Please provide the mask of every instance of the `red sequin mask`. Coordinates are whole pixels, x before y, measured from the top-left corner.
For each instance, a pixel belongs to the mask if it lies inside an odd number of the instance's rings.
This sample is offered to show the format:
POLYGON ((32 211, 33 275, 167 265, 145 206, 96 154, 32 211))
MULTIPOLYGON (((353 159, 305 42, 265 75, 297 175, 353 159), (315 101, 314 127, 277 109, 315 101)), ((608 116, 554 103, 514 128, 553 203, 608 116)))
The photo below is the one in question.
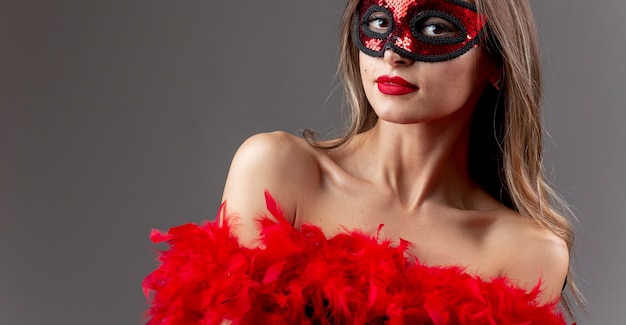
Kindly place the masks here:
POLYGON ((361 51, 370 56, 382 57, 386 49, 391 49, 402 56, 415 61, 437 62, 447 60, 458 57, 477 45, 486 36, 485 27, 486 20, 483 14, 477 13, 475 5, 462 0, 363 0, 355 13, 353 36, 354 42, 361 51))

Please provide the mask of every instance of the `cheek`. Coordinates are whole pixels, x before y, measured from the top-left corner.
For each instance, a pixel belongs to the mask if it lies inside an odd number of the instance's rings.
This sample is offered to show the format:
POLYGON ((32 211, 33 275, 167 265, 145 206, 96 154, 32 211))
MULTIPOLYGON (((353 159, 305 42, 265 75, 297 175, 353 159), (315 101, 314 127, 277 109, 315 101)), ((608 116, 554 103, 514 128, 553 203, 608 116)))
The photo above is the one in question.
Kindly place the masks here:
POLYGON ((369 97, 374 90, 375 85, 372 81, 376 70, 369 57, 365 58, 361 57, 359 63, 359 68, 362 85, 367 96, 369 97))
POLYGON ((478 68, 477 62, 473 60, 467 60, 467 62, 454 62, 454 64, 444 65, 435 72, 439 77, 431 79, 434 81, 432 91, 447 104, 453 107, 460 107, 482 92, 486 79, 483 73, 478 68))
POLYGON ((364 55, 361 51, 359 54, 359 69, 362 77, 367 75, 371 69, 372 62, 371 61, 371 57, 364 55))
POLYGON ((462 112, 468 112, 473 109, 476 104, 481 90, 465 76, 461 76, 455 71, 440 72, 440 77, 424 85, 423 94, 418 103, 422 113, 428 120, 435 120, 456 114, 453 116, 467 116, 462 112))

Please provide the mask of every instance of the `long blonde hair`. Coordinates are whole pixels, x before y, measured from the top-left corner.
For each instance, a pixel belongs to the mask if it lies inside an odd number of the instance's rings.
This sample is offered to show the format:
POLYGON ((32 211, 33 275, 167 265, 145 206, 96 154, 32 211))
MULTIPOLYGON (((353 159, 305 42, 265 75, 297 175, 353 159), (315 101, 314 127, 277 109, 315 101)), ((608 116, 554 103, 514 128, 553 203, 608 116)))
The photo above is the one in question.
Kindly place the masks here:
MULTIPOLYGON (((473 117, 470 137, 469 162, 471 176, 488 192, 502 203, 536 222, 564 240, 571 252, 574 240, 573 228, 566 215, 573 216, 564 202, 549 185, 544 176, 542 158, 542 139, 543 135, 540 109, 542 97, 541 66, 538 39, 532 12, 528 0, 475 0, 477 10, 487 17, 488 37, 481 45, 502 64, 503 76, 500 91, 489 86, 482 95, 473 117)), ((315 147, 329 149, 340 147, 356 135, 373 127, 377 118, 365 95, 359 71, 358 50, 352 39, 354 13, 358 8, 359 0, 348 0, 343 14, 341 28, 339 70, 347 105, 351 112, 342 137, 330 142, 316 142, 313 131, 305 130, 304 137, 315 147)), ((571 265, 566 282, 575 303, 581 305, 585 302, 573 279, 571 265)), ((563 293, 562 305, 572 315, 571 300, 563 293)))

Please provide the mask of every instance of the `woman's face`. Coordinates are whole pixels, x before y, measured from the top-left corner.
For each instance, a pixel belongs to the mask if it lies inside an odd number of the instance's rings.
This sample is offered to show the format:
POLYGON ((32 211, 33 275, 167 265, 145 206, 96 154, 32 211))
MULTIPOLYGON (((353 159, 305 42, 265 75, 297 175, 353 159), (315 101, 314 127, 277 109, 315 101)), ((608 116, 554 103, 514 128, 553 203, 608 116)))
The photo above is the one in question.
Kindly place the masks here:
POLYGON ((483 24, 471 4, 458 0, 440 0, 404 1, 369 0, 362 1, 354 31, 355 41, 360 50, 359 59, 361 76, 366 96, 380 119, 402 124, 432 121, 449 115, 463 108, 472 109, 488 83, 497 79, 501 73, 496 61, 477 44, 483 32, 483 24))

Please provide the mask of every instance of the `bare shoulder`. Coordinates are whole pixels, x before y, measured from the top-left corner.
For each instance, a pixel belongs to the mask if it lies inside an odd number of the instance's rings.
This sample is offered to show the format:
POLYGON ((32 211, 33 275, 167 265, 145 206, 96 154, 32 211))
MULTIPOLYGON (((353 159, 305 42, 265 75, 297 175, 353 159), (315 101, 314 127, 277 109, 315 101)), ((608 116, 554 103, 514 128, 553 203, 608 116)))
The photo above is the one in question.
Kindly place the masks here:
POLYGON ((280 176, 287 172, 293 172, 300 171, 295 168, 290 168, 299 163, 304 163, 306 167, 309 163, 314 163, 315 150, 308 145, 303 139, 281 131, 256 134, 247 139, 240 147, 235 154, 231 167, 247 169, 251 168, 257 171, 263 171, 267 172, 276 171, 282 172, 270 176, 280 176))
POLYGON ((223 199, 226 203, 226 209, 231 215, 236 216, 239 230, 238 234, 244 242, 249 242, 258 236, 258 231, 254 220, 258 215, 267 214, 264 195, 264 191, 268 190, 281 205, 288 220, 292 218, 297 208, 297 201, 302 189, 310 188, 313 182, 319 178, 317 164, 316 151, 302 139, 284 132, 259 133, 247 139, 237 151, 232 161, 224 189, 223 199))
POLYGON ((569 266, 569 250, 565 241, 550 230, 544 228, 531 219, 521 216, 512 210, 506 210, 496 223, 491 237, 493 247, 496 247, 498 263, 502 266, 502 274, 511 279, 523 288, 529 290, 533 288, 540 282, 542 292, 539 298, 544 302, 552 301, 560 296, 569 266))

